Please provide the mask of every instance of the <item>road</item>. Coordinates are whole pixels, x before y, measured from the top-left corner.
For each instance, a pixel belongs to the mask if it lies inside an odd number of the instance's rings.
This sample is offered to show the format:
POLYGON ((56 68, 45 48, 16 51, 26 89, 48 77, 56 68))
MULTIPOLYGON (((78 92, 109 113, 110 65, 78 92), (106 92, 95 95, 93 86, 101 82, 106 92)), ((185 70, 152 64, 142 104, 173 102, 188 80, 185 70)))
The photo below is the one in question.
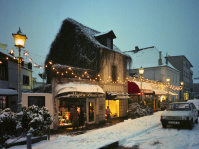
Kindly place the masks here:
POLYGON ((139 149, 143 148, 144 149, 160 149, 158 148, 165 149, 199 149, 199 124, 195 124, 192 130, 185 128, 180 129, 171 127, 167 128, 162 128, 162 126, 160 124, 158 127, 151 130, 141 135, 136 137, 132 137, 124 140, 120 142, 119 143, 121 147, 126 147, 126 149, 129 148, 139 149))

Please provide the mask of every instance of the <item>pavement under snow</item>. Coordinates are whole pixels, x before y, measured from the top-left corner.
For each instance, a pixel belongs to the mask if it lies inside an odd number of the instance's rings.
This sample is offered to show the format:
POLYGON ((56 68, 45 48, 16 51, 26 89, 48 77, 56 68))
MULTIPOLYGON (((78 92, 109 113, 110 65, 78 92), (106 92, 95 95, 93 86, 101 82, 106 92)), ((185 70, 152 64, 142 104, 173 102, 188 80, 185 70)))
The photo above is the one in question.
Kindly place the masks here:
MULTIPOLYGON (((51 136, 51 140, 46 140, 32 145, 32 149, 57 149, 55 148, 64 149, 96 149, 112 143, 118 141, 120 145, 128 147, 134 147, 136 146, 140 148, 148 149, 152 148, 171 149, 177 148, 182 149, 182 148, 195 149, 199 149, 199 124, 195 124, 193 130, 185 129, 167 128, 163 129, 161 125, 160 118, 162 111, 158 111, 160 112, 156 112, 152 115, 147 116, 135 119, 129 119, 115 125, 108 127, 92 130, 80 135, 74 136, 61 135, 55 136, 51 136)), ((12 149, 25 149, 27 145, 21 145, 19 146, 13 146, 12 149)))

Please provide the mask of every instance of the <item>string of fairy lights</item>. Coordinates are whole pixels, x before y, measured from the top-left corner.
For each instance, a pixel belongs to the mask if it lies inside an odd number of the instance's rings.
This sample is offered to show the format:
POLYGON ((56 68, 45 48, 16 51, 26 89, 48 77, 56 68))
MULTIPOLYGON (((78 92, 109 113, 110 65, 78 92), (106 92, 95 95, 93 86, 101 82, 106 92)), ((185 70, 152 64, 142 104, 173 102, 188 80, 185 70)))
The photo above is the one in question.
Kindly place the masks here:
MULTIPOLYGON (((29 61, 29 62, 33 63, 33 67, 42 69, 43 68, 42 65, 37 64, 31 57, 28 51, 26 50, 21 49, 23 52, 24 50, 23 56, 27 57, 28 57, 29 61)), ((12 48, 9 53, 10 55, 11 56, 12 56, 15 61, 17 58, 14 54, 15 54, 15 52, 12 48)), ((6 58, 2 57, 1 57, 0 61, 0 64, 4 63, 3 62, 3 60, 1 60, 2 59, 7 60, 9 60, 9 56, 4 57, 6 58)), ((24 57, 22 59, 22 63, 24 61, 24 57)))
MULTIPOLYGON (((132 77, 129 76, 124 79, 117 77, 117 80, 115 81, 112 80, 111 76, 108 76, 107 79, 103 79, 100 74, 98 74, 94 77, 90 77, 92 76, 89 72, 89 71, 81 69, 81 72, 78 72, 78 68, 73 67, 65 65, 59 65, 53 64, 52 60, 51 60, 44 66, 47 68, 51 68, 52 72, 57 75, 60 76, 64 77, 68 75, 75 77, 73 78, 82 79, 88 79, 91 81, 101 81, 101 83, 105 83, 105 84, 109 83, 118 84, 125 84, 129 82, 137 81, 141 81, 140 78, 132 77), (62 69, 58 68, 61 67, 62 67, 62 69)), ((168 87, 173 90, 182 90, 182 88, 181 86, 177 86, 170 84, 157 81, 146 79, 142 78, 142 82, 145 82, 149 84, 154 87, 161 89, 167 89, 168 87)))

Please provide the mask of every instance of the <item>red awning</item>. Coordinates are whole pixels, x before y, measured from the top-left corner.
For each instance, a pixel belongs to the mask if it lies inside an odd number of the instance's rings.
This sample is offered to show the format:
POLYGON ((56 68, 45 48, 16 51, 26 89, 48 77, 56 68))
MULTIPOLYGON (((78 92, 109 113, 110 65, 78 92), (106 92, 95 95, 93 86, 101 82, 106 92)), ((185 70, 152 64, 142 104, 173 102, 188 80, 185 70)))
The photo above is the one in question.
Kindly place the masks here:
MULTIPOLYGON (((132 94, 139 95, 141 94, 140 87, 141 89, 141 82, 133 81, 135 82, 128 82, 128 94, 132 94)), ((142 82, 142 94, 149 94, 147 95, 152 94, 153 94, 153 92, 152 87, 148 84, 144 82, 142 82)))

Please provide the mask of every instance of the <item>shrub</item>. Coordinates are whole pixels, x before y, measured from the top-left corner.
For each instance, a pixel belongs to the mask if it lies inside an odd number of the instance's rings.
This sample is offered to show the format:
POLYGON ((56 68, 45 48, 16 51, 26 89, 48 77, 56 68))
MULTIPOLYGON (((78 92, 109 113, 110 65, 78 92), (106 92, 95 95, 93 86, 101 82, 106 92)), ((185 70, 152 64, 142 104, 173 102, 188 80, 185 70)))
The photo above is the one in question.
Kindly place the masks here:
POLYGON ((34 136, 38 136, 39 134, 41 136, 47 133, 48 127, 48 126, 52 124, 53 120, 53 119, 50 114, 47 108, 45 107, 39 108, 38 106, 34 106, 34 105, 27 108, 23 108, 23 113, 21 125, 22 126, 22 130, 28 132, 26 131, 30 131, 34 136))
POLYGON ((12 112, 9 108, 6 109, 1 111, 0 114, 0 120, 2 121, 3 127, 3 132, 1 132, 2 130, 0 129, 0 134, 3 134, 3 142, 9 138, 10 138, 16 135, 17 134, 16 127, 17 123, 16 118, 16 114, 12 112))

